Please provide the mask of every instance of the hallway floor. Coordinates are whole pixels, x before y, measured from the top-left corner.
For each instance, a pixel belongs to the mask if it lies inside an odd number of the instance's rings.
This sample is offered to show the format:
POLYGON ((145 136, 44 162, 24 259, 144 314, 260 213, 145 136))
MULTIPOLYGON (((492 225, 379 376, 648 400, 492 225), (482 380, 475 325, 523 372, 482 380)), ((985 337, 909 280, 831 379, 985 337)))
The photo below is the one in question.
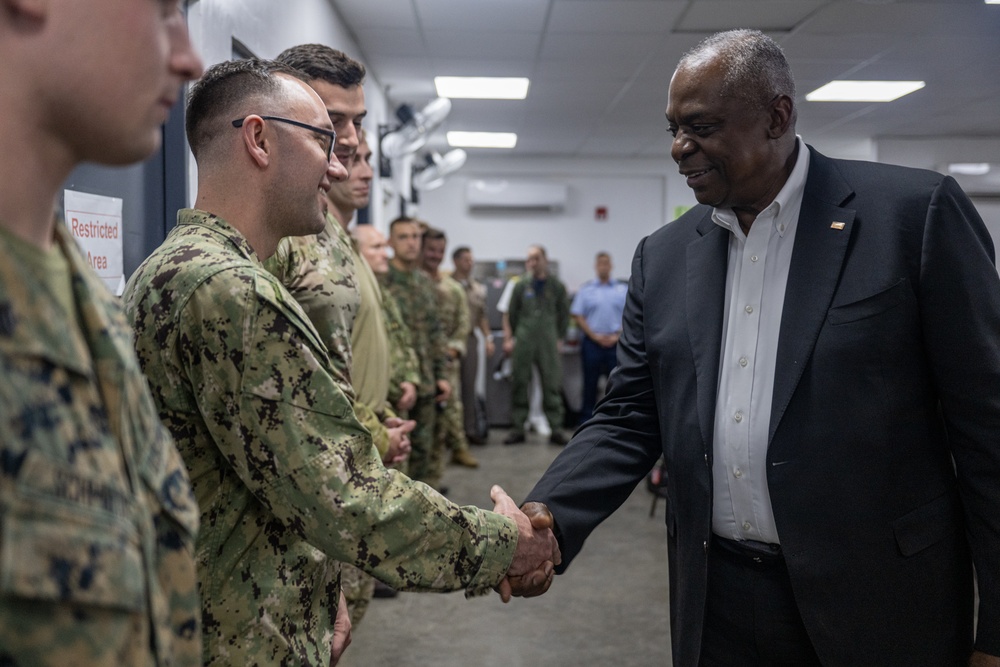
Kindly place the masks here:
MULTIPOLYGON (((340 664, 345 667, 583 667, 612 665, 616 667, 668 667, 670 663, 666 547, 663 500, 657 503, 655 517, 648 517, 653 498, 641 483, 626 503, 593 533, 566 574, 557 576, 549 592, 540 598, 516 599, 504 606, 496 594, 468 600, 462 594, 402 593, 395 598, 373 600, 362 623, 353 630, 353 642, 340 664)), ((458 503, 490 508, 489 487, 497 482, 519 503, 561 448, 547 444, 547 439, 530 433, 526 445, 502 446, 506 430, 492 429, 488 445, 470 449, 480 462, 478 470, 449 465, 443 481, 449 497, 458 503)))

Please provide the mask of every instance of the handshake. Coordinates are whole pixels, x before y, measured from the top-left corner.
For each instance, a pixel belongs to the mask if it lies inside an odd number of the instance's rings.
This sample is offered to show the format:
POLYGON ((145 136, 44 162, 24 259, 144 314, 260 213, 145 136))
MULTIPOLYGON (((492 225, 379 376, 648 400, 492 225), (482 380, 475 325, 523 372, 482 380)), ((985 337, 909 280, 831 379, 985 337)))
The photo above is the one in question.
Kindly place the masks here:
POLYGON ((513 519, 517 525, 518 540, 515 552, 506 576, 496 588, 505 604, 513 597, 533 597, 545 593, 551 585, 554 575, 554 566, 561 564, 561 556, 557 541, 552 530, 554 523, 553 518, 547 507, 541 503, 527 503, 520 509, 499 485, 493 485, 490 495, 495 504, 493 511, 513 519))

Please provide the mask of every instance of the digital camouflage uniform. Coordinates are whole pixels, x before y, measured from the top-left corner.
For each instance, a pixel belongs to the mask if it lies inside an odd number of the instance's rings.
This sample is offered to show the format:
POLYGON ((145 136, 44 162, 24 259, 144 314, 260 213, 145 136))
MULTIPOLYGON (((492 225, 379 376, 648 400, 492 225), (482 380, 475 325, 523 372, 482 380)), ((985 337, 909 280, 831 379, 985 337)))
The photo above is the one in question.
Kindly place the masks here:
POLYGON ((562 398, 562 368, 558 348, 558 340, 564 336, 569 322, 569 302, 564 285, 551 274, 546 278, 541 292, 536 291, 536 282, 530 274, 526 274, 515 284, 508 309, 508 317, 515 340, 512 362, 512 431, 520 431, 529 414, 529 393, 532 365, 538 368, 543 400, 543 410, 553 432, 562 428, 564 409, 562 398))
POLYGON ((194 556, 198 512, 186 471, 168 433, 161 424, 133 351, 131 334, 116 300, 92 272, 63 225, 56 226, 57 253, 62 253, 76 313, 69 313, 24 256, 35 248, 13 249, 10 240, 0 236, 0 568, 0 666, 192 666, 201 664, 199 613, 194 556))
POLYGON ((452 388, 452 393, 443 410, 438 413, 436 428, 436 440, 445 450, 460 451, 469 449, 464 427, 464 412, 461 388, 461 360, 467 353, 467 340, 471 325, 467 298, 463 288, 455 279, 443 274, 435 282, 439 296, 441 325, 446 339, 446 349, 457 354, 453 359, 450 354, 446 358, 446 377, 452 388))
MULTIPOLYGON (((408 382, 419 388, 421 382, 420 363, 413 346, 412 335, 402 315, 395 297, 382 285, 380 280, 383 309, 389 341, 391 368, 388 399, 392 405, 396 405, 402 396, 401 383, 408 382)), ((406 412, 399 416, 406 417, 406 412)))
MULTIPOLYGON (((328 213, 325 228, 317 235, 287 237, 281 240, 274 255, 264 262, 264 266, 281 281, 304 309, 330 353, 331 360, 349 379, 355 395, 353 406, 356 417, 369 431, 381 457, 389 448, 389 435, 381 420, 380 409, 372 405, 372 390, 365 391, 364 380, 370 382, 373 360, 370 353, 357 356, 354 347, 358 334, 356 324, 366 323, 368 329, 381 324, 380 305, 362 301, 362 281, 370 270, 354 249, 352 240, 337 220, 328 213), (371 322, 373 310, 379 321, 371 322)), ((342 588, 350 608, 352 624, 360 623, 374 588, 374 581, 355 568, 347 566, 342 569, 342 588)), ((386 384, 388 380, 388 350, 383 364, 386 384)), ((368 338, 375 338, 370 330, 368 338)))
POLYGON ((417 388, 418 399, 409 416, 418 423, 410 435, 411 451, 408 470, 411 477, 424 482, 433 487, 439 486, 444 467, 444 445, 436 439, 437 404, 434 400, 437 380, 446 378, 446 340, 439 320, 437 291, 435 285, 425 273, 419 270, 401 271, 390 263, 388 275, 385 282, 386 287, 396 300, 404 321, 410 330, 414 349, 420 363, 421 381, 417 388))
POLYGON ((306 314, 277 279, 265 270, 243 236, 220 218, 189 209, 179 212, 177 226, 130 280, 125 293, 126 310, 136 330, 137 351, 165 425, 173 432, 190 473, 203 520, 197 553, 203 606, 204 656, 207 665, 328 665, 339 592, 339 560, 359 566, 400 590, 445 590, 465 588, 468 595, 486 592, 503 578, 518 540, 511 520, 472 507, 460 508, 425 486, 384 468, 366 430, 356 420, 339 374, 306 314))

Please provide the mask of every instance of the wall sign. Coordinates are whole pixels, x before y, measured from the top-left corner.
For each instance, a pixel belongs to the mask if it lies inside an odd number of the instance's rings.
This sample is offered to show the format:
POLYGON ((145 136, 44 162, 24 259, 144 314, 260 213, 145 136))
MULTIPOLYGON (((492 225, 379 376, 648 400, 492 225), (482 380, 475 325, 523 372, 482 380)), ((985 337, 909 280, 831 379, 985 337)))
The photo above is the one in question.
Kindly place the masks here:
POLYGON ((114 294, 121 295, 125 287, 123 253, 122 208, 123 199, 68 190, 64 190, 64 212, 66 225, 81 248, 91 266, 114 294))

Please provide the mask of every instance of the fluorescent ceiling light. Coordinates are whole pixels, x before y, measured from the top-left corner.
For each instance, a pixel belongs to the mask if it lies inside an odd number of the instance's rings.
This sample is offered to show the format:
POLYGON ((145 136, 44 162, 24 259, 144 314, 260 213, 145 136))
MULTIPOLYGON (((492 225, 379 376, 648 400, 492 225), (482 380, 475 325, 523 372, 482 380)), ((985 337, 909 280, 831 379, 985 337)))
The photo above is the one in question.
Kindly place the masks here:
POLYGON ((924 81, 869 81, 835 80, 821 87, 806 95, 806 101, 879 102, 888 102, 925 87, 924 81))
MULTIPOLYGON (((964 175, 977 176, 988 174, 991 168, 989 163, 952 163, 948 165, 949 173, 964 175)), ((1000 0, 996 0, 995 4, 1000 4, 1000 0)))
POLYGON ((437 94, 442 97, 453 98, 496 99, 525 99, 528 91, 529 79, 525 78, 439 76, 434 78, 437 94))
POLYGON ((988 4, 1000 4, 1000 0, 985 0, 985 3, 988 4))
POLYGON ((512 148, 516 146, 517 138, 517 133, 495 132, 479 132, 447 131, 447 140, 451 147, 495 148, 512 148))

